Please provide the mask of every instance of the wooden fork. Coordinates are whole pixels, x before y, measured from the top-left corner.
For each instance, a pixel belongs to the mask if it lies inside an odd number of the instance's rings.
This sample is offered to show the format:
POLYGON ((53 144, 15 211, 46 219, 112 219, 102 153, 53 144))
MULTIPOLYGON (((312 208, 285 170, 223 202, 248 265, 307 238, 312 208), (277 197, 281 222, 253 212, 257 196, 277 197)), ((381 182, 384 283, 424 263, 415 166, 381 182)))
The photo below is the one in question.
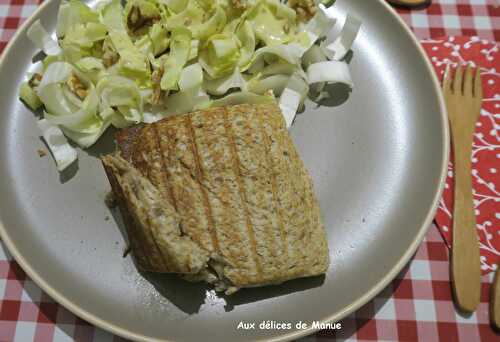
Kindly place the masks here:
POLYGON ((473 312, 479 303, 481 286, 480 279, 480 256, 476 228, 475 213, 473 203, 471 169, 471 160, 473 137, 476 122, 480 113, 482 97, 482 85, 479 67, 474 72, 470 65, 465 69, 460 65, 455 71, 455 77, 451 79, 449 67, 446 71, 443 82, 443 91, 450 123, 454 156, 455 189, 454 194, 453 231, 451 266, 452 285, 456 303, 459 308, 466 312, 473 312))

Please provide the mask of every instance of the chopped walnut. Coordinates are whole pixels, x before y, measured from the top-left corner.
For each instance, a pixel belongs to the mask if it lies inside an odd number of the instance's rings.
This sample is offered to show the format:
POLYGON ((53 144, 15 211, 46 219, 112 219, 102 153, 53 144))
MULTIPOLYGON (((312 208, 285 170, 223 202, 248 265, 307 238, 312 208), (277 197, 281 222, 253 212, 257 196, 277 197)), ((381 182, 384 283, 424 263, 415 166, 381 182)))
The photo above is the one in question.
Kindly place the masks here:
POLYGON ((107 68, 115 64, 119 59, 119 55, 112 44, 109 40, 110 39, 105 39, 103 45, 102 50, 103 48, 103 57, 102 55, 104 67, 105 66, 107 68))
POLYGON ((82 100, 86 97, 88 93, 88 89, 74 73, 72 73, 66 83, 72 92, 76 95, 82 100))
POLYGON ((300 22, 306 22, 308 21, 316 14, 317 10, 317 8, 314 2, 314 0, 289 0, 288 2, 288 6, 295 10, 298 16, 300 22))
POLYGON ((246 9, 247 5, 247 1, 245 0, 231 0, 231 5, 232 3, 233 8, 240 10, 242 10, 246 9))
POLYGON ((153 105, 155 105, 160 104, 161 98, 163 93, 161 89, 161 80, 163 76, 164 72, 164 67, 162 66, 157 70, 153 71, 152 76, 153 88, 153 92, 150 100, 153 105))
POLYGON ((42 75, 37 73, 34 73, 28 82, 28 85, 32 88, 33 88, 37 87, 40 83, 42 79, 42 75))
POLYGON ((151 26, 156 21, 160 20, 160 17, 156 15, 154 16, 147 16, 142 13, 140 7, 136 6, 132 6, 129 13, 127 17, 127 26, 129 30, 133 33, 135 33, 142 28, 147 26, 151 26))
POLYGON ((47 152, 46 151, 42 149, 38 149, 37 152, 39 156, 39 157, 43 157, 47 155, 47 152))

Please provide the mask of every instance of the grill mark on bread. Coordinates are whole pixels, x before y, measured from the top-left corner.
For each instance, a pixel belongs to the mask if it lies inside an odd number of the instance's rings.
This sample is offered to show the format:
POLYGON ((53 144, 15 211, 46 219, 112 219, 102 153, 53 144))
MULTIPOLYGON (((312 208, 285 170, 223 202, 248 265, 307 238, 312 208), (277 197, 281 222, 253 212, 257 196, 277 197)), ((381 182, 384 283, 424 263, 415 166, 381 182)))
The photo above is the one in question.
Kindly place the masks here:
MULTIPOLYGON (((287 139, 287 133, 281 113, 276 105, 237 105, 228 110, 217 108, 166 118, 154 124, 124 129, 117 134, 118 145, 125 159, 132 160, 136 167, 156 185, 172 186, 183 231, 201 248, 213 245, 205 204, 207 198, 211 211, 211 218, 219 246, 221 262, 225 263, 221 276, 231 280, 236 287, 260 286, 271 283, 279 283, 289 279, 324 273, 329 263, 328 249, 317 203, 310 178, 296 151, 291 139, 287 139), (152 137, 150 126, 156 126, 162 140, 161 150, 174 139, 165 140, 164 129, 170 127, 180 142, 175 144, 175 158, 170 155, 166 160, 170 178, 165 180, 164 172, 152 147, 158 141, 152 137), (240 174, 235 173, 234 160, 229 137, 236 143, 240 174), (252 245, 248 229, 248 217, 253 227, 256 253, 252 249, 252 245), (187 118, 192 121, 192 130, 188 134, 186 126, 187 118), (226 128, 229 120, 233 135, 228 135, 226 128), (271 240, 267 232, 273 235, 275 243, 269 247, 271 240), (261 271, 257 272, 256 258, 260 261, 261 271), (267 191, 262 196, 256 192, 267 191), (249 162, 256 158, 254 166, 249 162), (193 153, 192 147, 200 150, 193 153), (303 240, 298 240, 304 231, 303 240), (249 139, 257 143, 248 144, 249 139), (245 192, 241 193, 241 183, 245 192), (242 195, 247 197, 242 203, 242 195), (200 231, 204 235, 200 241, 200 231), (198 158, 196 166, 194 156, 198 158)), ((166 271, 155 253, 152 244, 145 252, 138 250, 140 242, 136 250, 138 260, 144 252, 142 265, 147 265, 151 270, 161 272, 172 272, 172 268, 166 271)), ((178 256, 176 250, 169 250, 172 256, 168 261, 177 265, 178 256)), ((158 189, 165 197, 169 197, 166 189, 158 189)), ((155 233, 163 232, 157 224, 153 229, 155 233)), ((141 226, 139 234, 146 234, 148 230, 141 226)), ((127 223, 128 229, 133 232, 133 224, 127 223)), ((157 242, 166 242, 162 234, 157 242)), ((144 239, 137 234, 135 241, 144 239)), ((181 273, 187 272, 183 265, 181 273)))
MULTIPOLYGON (((115 136, 117 143, 119 149, 123 158, 128 161, 132 163, 132 158, 135 148, 136 150, 136 145, 137 139, 144 127, 143 125, 139 124, 140 125, 130 127, 122 130, 118 131, 115 136)), ((137 165, 134 166, 137 168, 137 165)))
POLYGON ((283 158, 283 151, 285 143, 281 133, 282 126, 284 125, 281 121, 269 120, 264 124, 264 127, 270 137, 271 142, 270 147, 270 157, 273 161, 277 182, 278 183, 277 190, 278 203, 286 215, 283 217, 284 221, 285 234, 288 257, 287 262, 287 269, 283 271, 287 276, 287 278, 294 277, 294 274, 298 274, 298 269, 297 265, 300 261, 299 253, 295 239, 295 235, 297 222, 290 215, 290 207, 294 207, 296 210, 300 210, 292 198, 293 188, 294 175, 289 169, 286 162, 283 158))
MULTIPOLYGON (((195 163, 196 172, 196 176, 201 184, 204 180, 205 176, 204 171, 202 165, 200 161, 200 155, 199 155, 191 117, 189 114, 185 119, 184 125, 185 125, 189 135, 191 151, 193 155, 195 163)), ((203 198, 203 204, 205 212, 207 216, 208 224, 208 228, 210 233, 212 244, 214 250, 217 255, 222 254, 220 249, 214 222, 214 218, 212 213, 212 209, 208 198, 207 189, 200 184, 200 190, 202 194, 203 198)))
MULTIPOLYGON (((149 140, 147 144, 146 142, 144 145, 145 146, 139 145, 134 146, 132 155, 131 156, 133 163, 136 167, 141 173, 149 178, 152 170, 148 167, 148 164, 144 157, 144 151, 145 149, 146 151, 149 146, 149 140)), ((142 130, 139 136, 140 138, 142 135, 142 130)))
POLYGON ((280 234, 283 251, 282 255, 283 255, 282 263, 287 266, 286 268, 282 268, 279 276, 284 276, 284 273, 288 270, 288 259, 289 261, 287 238, 287 233, 285 228, 283 216, 282 209, 279 202, 277 184, 277 180, 274 163, 271 154, 271 140, 268 134, 266 133, 263 122, 263 116, 259 116, 257 118, 261 133, 265 142, 263 146, 266 146, 266 157, 267 161, 270 166, 271 174, 271 184, 273 196, 273 205, 278 215, 278 223, 280 231, 280 234))
POLYGON ((159 134, 158 129, 158 125, 152 125, 152 129, 154 133, 155 137, 156 146, 157 152, 160 156, 162 173, 163 173, 163 185, 168 192, 168 195, 174 208, 177 210, 177 205, 173 190, 171 185, 169 185, 169 178, 167 165, 165 159, 164 153, 170 153, 170 147, 174 143, 168 144, 167 149, 162 150, 162 141, 159 134))
MULTIPOLYGON (((244 248, 238 247, 248 236, 238 229, 241 220, 245 219, 237 206, 231 206, 238 201, 239 196, 230 185, 232 179, 226 169, 231 169, 230 164, 231 160, 226 152, 229 148, 228 138, 225 133, 224 116, 221 108, 217 108, 210 111, 193 113, 192 118, 193 128, 201 166, 205 165, 204 172, 206 176, 203 183, 208 191, 207 195, 212 208, 212 213, 214 220, 214 227, 217 233, 221 254, 225 257, 225 261, 231 265, 232 269, 225 275, 235 283, 244 282, 247 276, 244 272, 250 259, 248 251, 244 248)), ((232 175, 235 179, 234 171, 232 175)))
MULTIPOLYGON (((167 186, 168 182, 162 182, 161 179, 158 179, 156 174, 152 174, 156 171, 159 171, 160 178, 162 176, 161 167, 160 170, 155 170, 155 156, 162 158, 161 149, 159 146, 154 146, 158 144, 158 136, 155 127, 148 127, 142 130, 139 135, 140 139, 144 134, 149 135, 153 134, 152 139, 144 139, 151 143, 144 145, 149 147, 151 157, 153 158, 152 167, 148 167, 148 161, 145 157, 146 152, 141 149, 139 154, 138 152, 138 158, 144 175, 144 169, 146 170, 147 178, 151 180, 154 183, 160 182, 156 184, 160 189, 162 185, 163 186, 167 186), (150 142, 153 140, 154 144, 150 142)), ((149 231, 149 235, 152 241, 155 248, 161 257, 162 262, 167 269, 171 269, 169 257, 165 257, 164 252, 159 246, 157 241, 155 240, 154 235, 151 224, 149 224, 144 229, 149 231)))
MULTIPOLYGON (((159 144, 162 152, 162 163, 166 177, 167 182, 170 181, 169 191, 173 200, 174 208, 177 213, 178 211, 178 202, 175 185, 176 185, 175 179, 176 175, 171 171, 167 165, 166 160, 168 160, 168 165, 179 165, 176 156, 176 150, 177 140, 175 134, 172 129, 171 125, 165 125, 157 124, 155 126, 159 144), (164 139, 158 134, 158 129, 162 129, 162 132, 166 133, 167 139, 164 139), (163 145, 164 140, 168 141, 165 148, 164 143, 163 145)), ((188 254, 188 262, 192 261, 191 260, 191 254, 188 254)), ((195 239, 192 237, 193 240, 197 240, 195 239)), ((182 230, 180 230, 182 235, 182 230)))
MULTIPOLYGON (((274 228, 272 221, 267 220, 267 225, 263 228, 265 229, 266 241, 264 248, 266 249, 270 248, 270 253, 272 258, 276 260, 277 249, 270 246, 276 246, 278 245, 275 240, 271 230, 274 228)), ((253 144, 259 145, 263 145, 262 136, 260 140, 260 144, 256 141, 248 141, 247 137, 249 137, 254 132, 258 132, 258 130, 251 127, 249 123, 254 121, 252 120, 244 120, 244 126, 250 134, 243 134, 245 142, 245 147, 250 150, 249 146, 253 144)), ((251 109, 251 113, 243 113, 246 115, 256 116, 253 106, 251 109)), ((264 194, 265 192, 264 190, 260 193, 264 194)), ((260 165, 258 165, 259 169, 261 168, 260 165)), ((256 161, 259 158, 255 158, 256 161)), ((257 186, 261 185, 257 183, 257 186)), ((258 245, 258 239, 257 242, 257 247, 258 245)), ((264 258, 263 256, 260 258, 264 258)))
MULTIPOLYGON (((306 219, 307 217, 306 226, 310 228, 304 231, 304 237, 302 241, 303 246, 303 250, 312 245, 312 235, 314 232, 312 224, 314 212, 313 211, 314 206, 312 200, 312 196, 309 196, 308 193, 314 191, 310 177, 302 164, 297 161, 298 156, 298 152, 294 149, 288 152, 291 154, 294 154, 295 158, 291 158, 290 161, 294 169, 298 170, 301 178, 305 179, 305 182, 295 184, 299 186, 300 192, 304 198, 302 202, 306 208, 305 207, 305 212, 307 212, 306 219)), ((305 253, 304 260, 306 260, 307 265, 311 265, 311 259, 314 255, 310 253, 305 253)))
POLYGON ((147 178, 160 189, 163 184, 159 179, 158 175, 162 176, 161 171, 155 162, 155 158, 159 157, 152 143, 155 140, 151 138, 151 129, 144 128, 137 133, 137 140, 139 141, 143 140, 145 144, 138 144, 136 143, 128 149, 130 152, 130 159, 135 167, 139 170, 141 174, 147 178))
MULTIPOLYGON (((301 194, 301 190, 298 186, 298 182, 292 180, 303 178, 299 171, 292 162, 290 156, 289 148, 293 143, 285 130, 287 129, 281 126, 275 128, 278 137, 283 141, 281 145, 280 143, 281 151, 285 157, 286 172, 292 175, 290 184, 292 193, 301 194)), ((307 229, 301 229, 299 235, 294 237, 293 244, 297 254, 296 258, 298 266, 293 274, 294 276, 303 273, 307 265, 306 262, 306 255, 308 254, 304 248, 303 239, 307 229)), ((304 215, 302 215, 306 209, 304 205, 304 201, 294 196, 293 201, 297 210, 290 213, 292 214, 291 221, 294 224, 311 229, 304 224, 304 215), (297 215, 300 211, 301 215, 297 215)), ((298 231, 295 229, 294 233, 298 231)))
POLYGON ((223 108, 223 117, 224 125, 230 149, 232 155, 233 165, 234 171, 239 189, 241 201, 246 218, 246 226, 251 246, 252 256, 254 260, 256 268, 257 274, 257 281, 262 278, 262 268, 257 252, 257 248, 255 239, 255 235, 249 213, 248 205, 246 197, 246 190, 243 184, 242 180, 240 164, 238 155, 234 140, 234 137, 231 126, 229 121, 227 108, 223 108))
POLYGON ((266 145, 258 125, 258 114, 253 107, 244 109, 229 107, 228 111, 240 167, 242 182, 246 192, 246 201, 248 206, 256 243, 256 250, 262 266, 263 277, 262 281, 276 277, 276 270, 280 269, 281 258, 277 256, 281 254, 279 226, 275 216, 272 212, 273 197, 271 184, 269 180, 269 166, 266 160, 266 145))
POLYGON ((174 189, 177 202, 178 212, 182 213, 182 223, 183 231, 209 252, 214 252, 214 247, 211 238, 208 219, 205 209, 202 190, 203 184, 195 174, 196 173, 195 156, 191 153, 191 146, 192 142, 187 129, 184 124, 184 120, 179 119, 176 125, 162 125, 168 127, 168 132, 170 141, 176 141, 175 152, 168 161, 171 174, 173 178, 171 182, 174 186, 174 189))
MULTIPOLYGON (((300 215, 300 219, 305 223, 301 225, 308 228, 301 231, 298 243, 302 261, 302 267, 297 271, 302 274, 306 271, 306 265, 309 265, 308 261, 310 253, 305 252, 309 245, 306 242, 311 232, 310 226, 311 220, 311 210, 308 210, 308 201, 304 197, 306 189, 306 182, 292 182, 293 191, 297 194, 300 194, 300 198, 297 198, 300 204, 299 209, 301 213, 306 213, 306 215, 300 215)), ((288 151, 289 149, 286 151, 288 155, 286 159, 290 168, 294 173, 294 177, 303 179, 307 179, 302 171, 304 166, 298 164, 295 158, 291 158, 292 151, 288 151)), ((283 146, 289 146, 293 143, 287 134, 283 134, 282 136, 285 141, 289 139, 288 144, 284 144, 283 146)))

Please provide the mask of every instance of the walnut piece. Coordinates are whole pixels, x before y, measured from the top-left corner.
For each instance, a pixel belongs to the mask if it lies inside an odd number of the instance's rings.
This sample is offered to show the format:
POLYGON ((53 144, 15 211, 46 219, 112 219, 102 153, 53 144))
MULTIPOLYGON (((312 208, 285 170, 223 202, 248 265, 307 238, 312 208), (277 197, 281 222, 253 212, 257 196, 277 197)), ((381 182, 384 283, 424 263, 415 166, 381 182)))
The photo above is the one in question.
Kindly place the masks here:
POLYGON ((139 6, 132 6, 127 17, 127 26, 129 30, 133 33, 135 33, 145 26, 151 26, 155 22, 161 19, 158 15, 153 15, 148 16, 142 13, 139 6))
POLYGON ((298 16, 299 21, 303 22, 307 22, 308 21, 316 14, 317 10, 317 8, 313 0, 289 0, 288 2, 288 6, 295 10, 298 16))
POLYGON ((88 92, 88 90, 85 84, 83 84, 81 80, 73 73, 72 73, 66 83, 71 91, 76 95, 82 100, 87 96, 88 92))
POLYGON ((42 79, 42 75, 37 73, 34 73, 28 82, 28 85, 32 88, 33 88, 37 87, 40 83, 42 79))
POLYGON ((152 76, 153 88, 153 92, 150 100, 151 104, 155 105, 160 104, 163 92, 161 89, 161 79, 164 73, 164 67, 162 66, 157 70, 153 71, 152 76))
POLYGON ((103 57, 102 55, 104 67, 105 66, 107 68, 115 64, 119 59, 119 55, 116 51, 114 47, 108 38, 104 40, 102 50, 103 48, 103 57))
POLYGON ((38 149, 37 152, 39 156, 39 157, 43 157, 47 155, 47 152, 46 151, 42 149, 38 149))
POLYGON ((240 10, 242 10, 246 9, 247 5, 247 1, 245 0, 231 0, 231 5, 232 3, 233 8, 240 10))
POLYGON ((78 78, 78 76, 73 73, 72 73, 66 82, 70 90, 82 100, 87 96, 88 92, 87 86, 78 78))

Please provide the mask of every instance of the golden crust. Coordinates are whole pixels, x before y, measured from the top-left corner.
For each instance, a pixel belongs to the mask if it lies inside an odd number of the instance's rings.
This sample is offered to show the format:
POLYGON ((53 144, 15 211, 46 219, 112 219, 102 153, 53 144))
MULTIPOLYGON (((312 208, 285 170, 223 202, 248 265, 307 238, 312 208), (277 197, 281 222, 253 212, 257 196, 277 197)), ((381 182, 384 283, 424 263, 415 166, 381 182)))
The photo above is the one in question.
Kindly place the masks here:
MULTIPOLYGON (((182 224, 185 234, 222 265, 222 278, 227 278, 236 288, 278 283, 295 278, 323 274, 329 266, 328 246, 312 181, 299 156, 285 126, 282 115, 277 105, 246 105, 217 108, 167 118, 156 123, 122 131, 116 136, 123 156, 130 161, 157 189, 167 203, 171 203, 182 224)), ((136 257, 140 259, 142 255, 138 249, 136 257)))

